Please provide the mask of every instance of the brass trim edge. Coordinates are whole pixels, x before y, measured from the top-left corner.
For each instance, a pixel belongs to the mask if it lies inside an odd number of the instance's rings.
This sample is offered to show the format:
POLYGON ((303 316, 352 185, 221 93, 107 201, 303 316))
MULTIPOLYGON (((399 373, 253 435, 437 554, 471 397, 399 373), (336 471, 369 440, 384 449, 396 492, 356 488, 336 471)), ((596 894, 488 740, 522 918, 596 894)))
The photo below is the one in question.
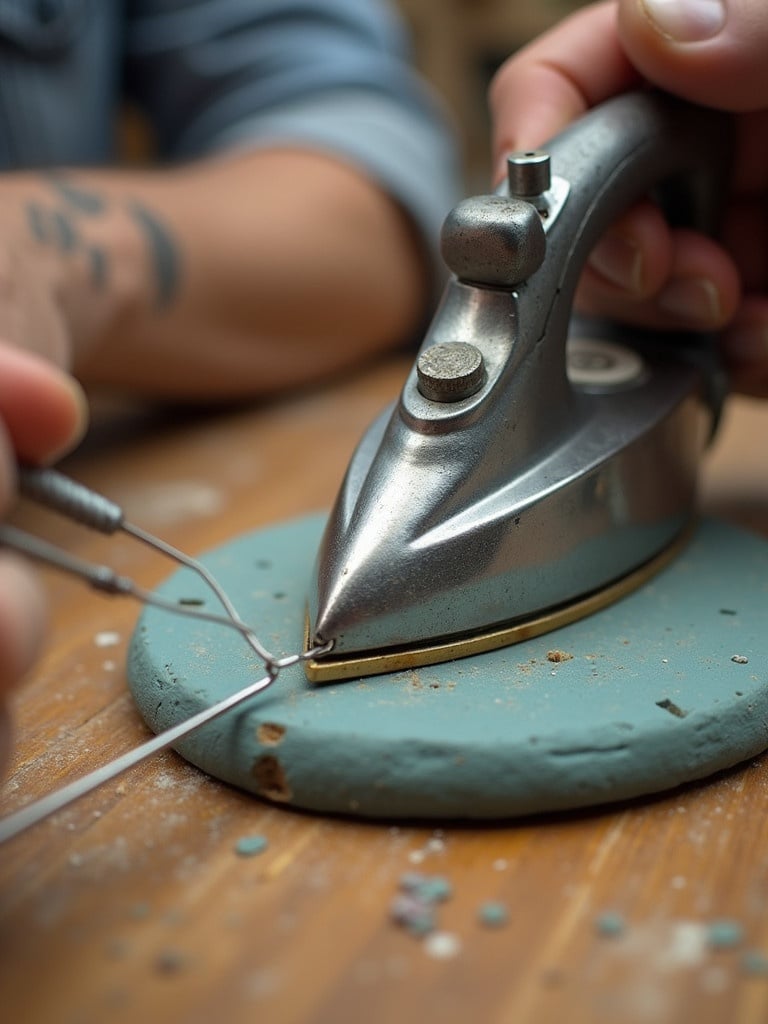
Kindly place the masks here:
MULTIPOLYGON (((636 590, 664 568, 676 557, 692 536, 694 524, 690 524, 659 553, 625 576, 601 589, 573 602, 507 626, 498 626, 484 632, 452 640, 448 639, 405 649, 385 650, 334 657, 333 651, 319 659, 309 659, 303 662, 307 679, 313 683, 356 679, 431 665, 467 657, 513 645, 570 624, 598 611, 636 590)), ((306 613, 304 629, 304 651, 309 650, 311 643, 309 617, 306 613)))

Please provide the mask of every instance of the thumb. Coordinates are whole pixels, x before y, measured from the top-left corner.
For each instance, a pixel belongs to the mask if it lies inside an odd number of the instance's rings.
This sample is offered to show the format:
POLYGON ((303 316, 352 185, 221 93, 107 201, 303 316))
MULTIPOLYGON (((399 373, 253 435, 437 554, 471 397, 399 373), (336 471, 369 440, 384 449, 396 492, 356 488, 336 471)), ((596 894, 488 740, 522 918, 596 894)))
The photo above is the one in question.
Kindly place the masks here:
POLYGON ((765 108, 768 104, 768 71, 766 67, 768 48, 768 7, 765 0, 619 0, 619 33, 622 44, 632 63, 653 83, 694 102, 717 108, 743 112, 765 108))
POLYGON ((87 419, 87 406, 85 396, 76 381, 63 371, 36 354, 0 342, 0 423, 8 435, 18 457, 34 464, 50 461, 73 447, 85 431, 87 419))

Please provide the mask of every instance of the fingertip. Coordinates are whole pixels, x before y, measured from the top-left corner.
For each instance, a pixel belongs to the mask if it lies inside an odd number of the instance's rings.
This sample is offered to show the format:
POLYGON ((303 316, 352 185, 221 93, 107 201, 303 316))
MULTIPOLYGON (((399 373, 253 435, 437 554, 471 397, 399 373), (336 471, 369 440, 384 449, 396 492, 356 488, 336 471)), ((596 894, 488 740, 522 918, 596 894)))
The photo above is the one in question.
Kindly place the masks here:
POLYGON ((80 383, 74 378, 61 371, 56 385, 59 390, 57 399, 58 405, 51 408, 52 424, 54 415, 58 418, 53 426, 53 434, 51 442, 46 447, 37 461, 45 463, 53 463, 77 446, 87 432, 90 416, 88 399, 80 383))
POLYGON ((619 0, 617 27, 621 44, 633 64, 651 83, 692 102, 715 108, 740 112, 761 109, 768 101, 768 79, 765 74, 765 53, 768 46, 768 21, 763 0, 753 3, 736 0, 619 0))
POLYGON ((489 89, 489 102, 493 117, 493 163, 496 181, 504 177, 506 156, 510 151, 537 147, 549 140, 592 106, 638 83, 638 76, 619 44, 616 26, 616 6, 614 0, 603 0, 574 12, 508 59, 496 73, 489 89))
POLYGON ((609 229, 590 255, 588 265, 606 285, 625 291, 631 300, 643 299, 657 292, 670 271, 672 256, 672 246, 670 229, 657 206, 648 200, 634 206, 609 229))
POLYGON ((67 373, 36 354, 0 343, 0 414, 17 456, 23 460, 33 463, 49 462, 73 447, 82 437, 88 424, 88 404, 84 393, 78 382, 67 373))

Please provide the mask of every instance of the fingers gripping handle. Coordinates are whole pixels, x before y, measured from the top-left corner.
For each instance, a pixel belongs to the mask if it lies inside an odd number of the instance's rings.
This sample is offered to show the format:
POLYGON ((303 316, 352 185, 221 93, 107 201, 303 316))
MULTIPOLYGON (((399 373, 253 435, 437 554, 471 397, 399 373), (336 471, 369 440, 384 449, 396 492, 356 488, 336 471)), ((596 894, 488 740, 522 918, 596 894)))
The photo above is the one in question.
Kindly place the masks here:
POLYGON ((657 194, 671 222, 713 235, 718 229, 733 152, 734 125, 730 115, 689 104, 659 92, 640 92, 622 95, 594 109, 556 138, 549 147, 554 174, 562 174, 571 185, 568 200, 548 238, 547 273, 540 287, 570 304, 574 290, 589 253, 604 231, 633 203, 649 194, 657 194))
MULTIPOLYGON (((442 244, 444 259, 459 279, 476 286, 517 290, 520 297, 522 330, 534 344, 541 335, 555 305, 570 307, 575 286, 591 249, 609 225, 639 198, 657 191, 668 217, 678 226, 687 226, 712 235, 716 231, 733 148, 733 124, 729 115, 685 103, 660 92, 622 94, 587 113, 547 145, 554 180, 567 182, 567 196, 553 224, 547 223, 547 209, 527 194, 482 196, 463 201, 450 213, 443 228, 442 244)), ((538 153, 535 171, 542 159, 538 153)))

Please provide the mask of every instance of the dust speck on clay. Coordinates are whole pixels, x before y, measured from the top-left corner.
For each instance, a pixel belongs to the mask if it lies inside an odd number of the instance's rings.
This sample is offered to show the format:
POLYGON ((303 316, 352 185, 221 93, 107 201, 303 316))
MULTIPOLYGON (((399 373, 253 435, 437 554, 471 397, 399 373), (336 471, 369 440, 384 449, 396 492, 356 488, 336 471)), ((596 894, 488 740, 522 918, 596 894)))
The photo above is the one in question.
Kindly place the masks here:
POLYGON ((680 718, 685 718, 688 712, 684 710, 678 705, 669 699, 664 699, 656 702, 656 705, 663 710, 667 711, 674 716, 680 718))
POLYGON ((554 649, 547 652, 546 656, 548 661, 554 663, 561 663, 573 659, 573 654, 558 649, 554 649))

